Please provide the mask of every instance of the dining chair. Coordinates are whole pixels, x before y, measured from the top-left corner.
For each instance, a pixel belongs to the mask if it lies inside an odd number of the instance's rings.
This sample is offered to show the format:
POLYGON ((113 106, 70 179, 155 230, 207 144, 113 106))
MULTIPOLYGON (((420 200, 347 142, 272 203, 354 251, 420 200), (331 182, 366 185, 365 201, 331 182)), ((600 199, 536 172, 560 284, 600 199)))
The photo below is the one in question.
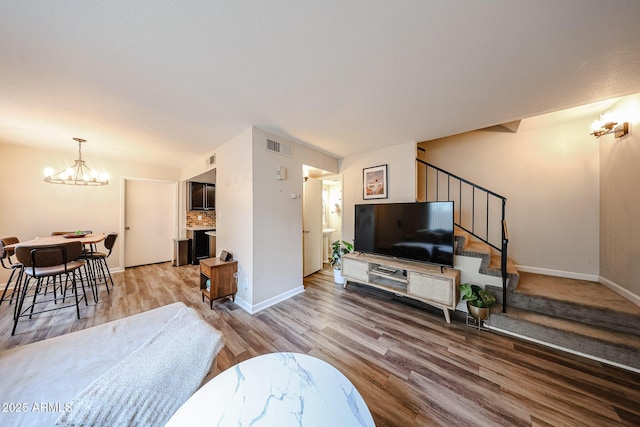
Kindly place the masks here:
POLYGON ((107 263, 107 259, 111 254, 119 233, 112 232, 106 235, 104 242, 104 245, 108 252, 92 251, 86 254, 86 258, 92 265, 92 269, 96 286, 100 283, 104 283, 108 293, 110 293, 109 288, 109 282, 111 282, 111 287, 114 288, 114 283, 107 263))
POLYGON ((12 261, 11 256, 15 254, 13 249, 5 249, 5 246, 12 245, 20 242, 17 237, 6 237, 1 239, 0 240, 0 263, 4 269, 11 270, 11 272, 8 280, 0 298, 0 306, 6 299, 11 304, 17 297, 19 293, 20 274, 22 270, 22 263, 12 261), (8 289, 12 287, 11 295, 7 298, 6 296, 8 289), (14 276, 16 280, 13 282, 14 276))
POLYGON ((70 241, 58 244, 48 245, 19 245, 15 247, 15 255, 19 262, 23 264, 23 282, 21 289, 12 332, 14 336, 19 318, 27 316, 31 319, 34 314, 75 306, 78 320, 80 317, 79 304, 83 299, 88 306, 84 281, 78 271, 86 262, 80 258, 82 254, 82 243, 78 241, 70 241), (53 299, 44 299, 45 295, 42 291, 43 284, 48 286, 49 281, 53 281, 53 299), (70 289, 74 292, 75 304, 64 305, 66 293, 70 289), (80 279, 83 295, 79 297, 77 281, 80 279), (23 306, 28 296, 31 301, 27 307, 23 306), (40 311, 33 311, 36 305, 43 307, 40 311), (49 306, 52 301, 56 307, 49 306), (62 304, 57 304, 61 298, 62 304), (57 296, 60 289, 61 295, 57 296))

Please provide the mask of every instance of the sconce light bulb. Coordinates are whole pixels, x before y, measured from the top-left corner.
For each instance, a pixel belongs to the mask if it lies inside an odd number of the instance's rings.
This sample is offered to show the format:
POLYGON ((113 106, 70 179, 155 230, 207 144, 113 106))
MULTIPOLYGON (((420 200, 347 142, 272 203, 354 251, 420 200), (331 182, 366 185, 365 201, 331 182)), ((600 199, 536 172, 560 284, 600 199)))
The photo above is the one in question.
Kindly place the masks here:
POLYGON ((604 124, 617 122, 617 120, 614 113, 612 112, 605 112, 601 117, 601 122, 604 124))

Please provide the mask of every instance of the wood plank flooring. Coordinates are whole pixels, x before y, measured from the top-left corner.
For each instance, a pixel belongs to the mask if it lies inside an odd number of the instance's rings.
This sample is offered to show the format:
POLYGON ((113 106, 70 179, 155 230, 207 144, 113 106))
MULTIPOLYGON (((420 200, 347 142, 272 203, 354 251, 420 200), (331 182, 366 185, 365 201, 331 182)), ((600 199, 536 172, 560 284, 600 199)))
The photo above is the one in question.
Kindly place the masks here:
POLYGON ((640 375, 516 339, 470 328, 457 318, 448 325, 440 312, 378 290, 350 284, 346 289, 334 284, 332 270, 321 271, 305 279, 305 292, 251 316, 228 299, 214 302, 213 311, 201 298, 198 287, 198 266, 173 267, 165 263, 133 268, 114 275, 116 286, 108 296, 102 288, 99 303, 81 307, 81 320, 75 319, 75 309, 59 310, 19 321, 15 338, 10 336, 12 306, 3 303, 0 309, 0 350, 85 328, 178 301, 197 309, 209 323, 224 333, 226 345, 217 359, 216 373, 253 356, 271 352, 288 351, 310 354, 331 363, 350 379, 364 397, 378 426, 562 426, 566 425, 619 426, 640 425, 640 375))

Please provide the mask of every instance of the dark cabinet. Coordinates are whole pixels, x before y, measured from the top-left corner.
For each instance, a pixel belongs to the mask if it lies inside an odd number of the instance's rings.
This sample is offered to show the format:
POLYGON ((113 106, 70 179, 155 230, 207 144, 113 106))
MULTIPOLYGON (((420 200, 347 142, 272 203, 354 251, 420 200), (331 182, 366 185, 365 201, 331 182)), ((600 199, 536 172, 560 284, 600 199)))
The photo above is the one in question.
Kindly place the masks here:
POLYGON ((201 259, 205 259, 210 257, 210 241, 209 236, 205 233, 211 230, 187 230, 187 237, 191 242, 190 251, 191 249, 191 261, 193 265, 197 265, 201 259))
POLYGON ((194 182, 190 182, 188 194, 189 196, 189 210, 215 210, 215 184, 211 184, 194 182))

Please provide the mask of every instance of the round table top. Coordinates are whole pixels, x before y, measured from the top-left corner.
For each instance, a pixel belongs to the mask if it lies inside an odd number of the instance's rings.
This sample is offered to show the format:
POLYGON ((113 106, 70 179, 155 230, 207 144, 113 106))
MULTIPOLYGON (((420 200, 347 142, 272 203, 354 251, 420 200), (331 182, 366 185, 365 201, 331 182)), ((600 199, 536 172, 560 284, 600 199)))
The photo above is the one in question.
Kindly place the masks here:
POLYGON ((311 427, 342 426, 375 426, 371 413, 358 391, 342 373, 328 363, 309 355, 290 353, 272 353, 252 358, 240 363, 219 374, 197 391, 172 417, 166 426, 231 426, 278 427, 297 426, 311 427))
POLYGON ((37 237, 31 240, 23 241, 10 245, 5 246, 5 250, 14 250, 18 246, 47 246, 68 243, 74 241, 79 241, 83 244, 94 244, 103 241, 106 237, 104 233, 94 233, 90 234, 86 234, 81 237, 65 237, 60 235, 37 237))

